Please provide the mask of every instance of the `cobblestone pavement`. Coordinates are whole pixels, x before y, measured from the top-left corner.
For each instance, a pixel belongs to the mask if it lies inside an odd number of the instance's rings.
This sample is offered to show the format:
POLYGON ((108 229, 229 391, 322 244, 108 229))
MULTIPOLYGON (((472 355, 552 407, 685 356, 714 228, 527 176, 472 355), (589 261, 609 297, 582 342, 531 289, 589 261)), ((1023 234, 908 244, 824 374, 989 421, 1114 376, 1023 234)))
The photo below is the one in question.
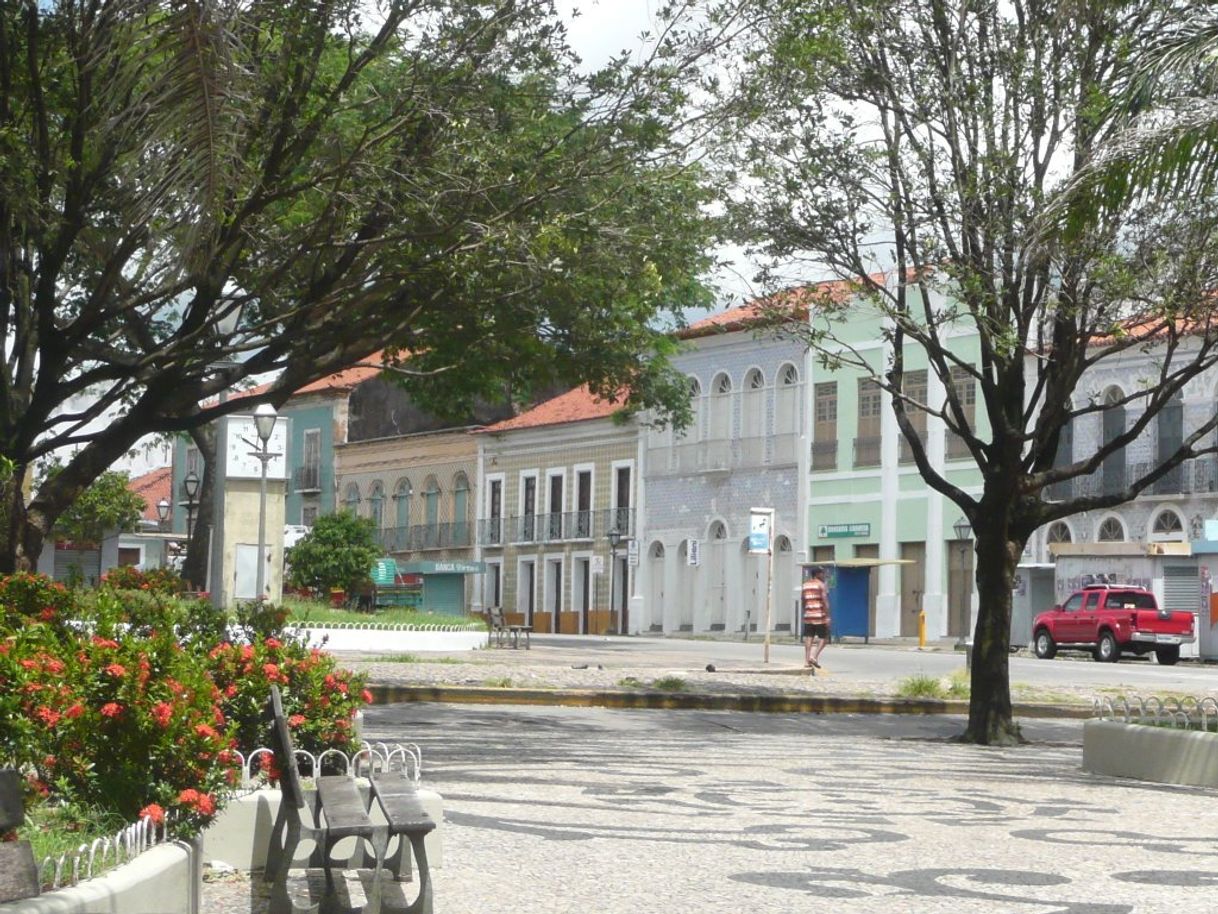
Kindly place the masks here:
MULTIPOLYGON (((437 914, 496 914, 500 912, 782 912, 811 910, 850 914, 973 914, 1153 914, 1218 910, 1218 818, 1214 792, 1098 777, 1082 772, 1080 721, 1025 721, 1030 746, 988 750, 949 742, 964 727, 962 718, 831 715, 412 704, 368 708, 364 719, 367 738, 419 743, 424 753, 424 782, 445 797, 444 865, 433 873, 437 914)), ((678 674, 693 691, 823 691, 830 694, 891 696, 896 682, 743 670, 700 672, 663 654, 574 669, 566 652, 496 651, 451 658, 460 662, 391 663, 343 655, 343 665, 365 670, 376 682, 611 689, 678 674)), ((201 914, 265 911, 264 893, 244 875, 208 875, 201 914)), ((1068 690, 1060 698, 1089 701, 1091 689, 1068 690)))

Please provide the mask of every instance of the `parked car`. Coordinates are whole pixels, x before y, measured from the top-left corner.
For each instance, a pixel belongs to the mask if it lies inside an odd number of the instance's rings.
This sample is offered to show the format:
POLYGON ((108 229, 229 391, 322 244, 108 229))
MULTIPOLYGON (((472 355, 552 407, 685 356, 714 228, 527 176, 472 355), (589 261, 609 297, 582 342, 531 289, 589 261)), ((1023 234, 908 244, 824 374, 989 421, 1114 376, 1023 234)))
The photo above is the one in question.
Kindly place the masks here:
POLYGON ((1153 593, 1142 587, 1111 585, 1093 585, 1076 591, 1065 602, 1037 615, 1033 622, 1033 648, 1037 658, 1050 659, 1061 649, 1090 650, 1097 661, 1114 662, 1125 652, 1141 656, 1153 651, 1159 664, 1170 665, 1179 662, 1180 645, 1195 641, 1193 612, 1161 610, 1153 593))

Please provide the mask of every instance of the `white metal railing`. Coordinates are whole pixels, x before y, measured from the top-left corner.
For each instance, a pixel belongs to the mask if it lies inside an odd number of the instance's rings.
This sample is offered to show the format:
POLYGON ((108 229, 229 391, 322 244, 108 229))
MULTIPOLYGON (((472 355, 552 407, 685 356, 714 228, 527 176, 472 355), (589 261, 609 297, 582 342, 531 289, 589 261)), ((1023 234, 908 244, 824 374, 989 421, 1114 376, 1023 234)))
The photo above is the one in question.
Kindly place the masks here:
POLYGON ((1110 697, 1102 696, 1093 698, 1093 717, 1102 720, 1110 720, 1126 723, 1212 731, 1218 729, 1218 699, 1210 696, 1196 697, 1192 696, 1160 698, 1156 696, 1144 697, 1136 695, 1110 697))
MULTIPOLYGON (((52 890, 69 887, 129 861, 150 848, 176 840, 178 836, 174 828, 178 818, 175 810, 169 809, 160 824, 145 818, 124 828, 112 836, 106 836, 78 846, 75 850, 44 858, 39 866, 39 880, 44 889, 52 890)), ((417 787, 422 781, 422 754, 419 745, 364 741, 361 748, 350 754, 333 748, 316 754, 296 749, 297 764, 304 760, 315 775, 326 764, 335 765, 342 761, 341 772, 363 777, 374 771, 402 771, 417 787)), ((261 777, 262 757, 273 755, 272 750, 261 746, 246 755, 235 751, 241 770, 241 785, 229 793, 229 799, 254 792, 265 784, 261 777)))

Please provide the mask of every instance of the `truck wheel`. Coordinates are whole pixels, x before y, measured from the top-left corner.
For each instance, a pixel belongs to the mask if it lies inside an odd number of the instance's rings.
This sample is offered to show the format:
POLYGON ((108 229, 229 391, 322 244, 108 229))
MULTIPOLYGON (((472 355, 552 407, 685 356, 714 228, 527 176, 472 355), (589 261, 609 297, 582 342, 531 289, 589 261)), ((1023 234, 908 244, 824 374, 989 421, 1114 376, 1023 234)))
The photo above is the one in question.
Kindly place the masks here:
POLYGON ((1102 662, 1116 662, 1119 658, 1120 650, 1114 637, 1110 631, 1103 631, 1100 635, 1098 642, 1094 650, 1094 656, 1097 661, 1102 662))
POLYGON ((1157 661, 1160 665, 1175 665, 1180 660, 1180 650, 1179 646, 1169 646, 1154 649, 1157 661))
POLYGON ((1041 659, 1052 659, 1055 655, 1057 651, 1057 646, 1053 638, 1047 629, 1042 628, 1036 631, 1034 638, 1034 652, 1037 657, 1041 659))

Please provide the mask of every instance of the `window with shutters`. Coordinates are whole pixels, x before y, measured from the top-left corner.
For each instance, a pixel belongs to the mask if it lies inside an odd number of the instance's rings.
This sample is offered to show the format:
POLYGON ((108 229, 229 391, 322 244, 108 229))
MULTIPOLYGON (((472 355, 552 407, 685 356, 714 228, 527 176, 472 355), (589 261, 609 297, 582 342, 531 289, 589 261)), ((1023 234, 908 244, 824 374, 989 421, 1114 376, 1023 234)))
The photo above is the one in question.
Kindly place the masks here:
POLYGON ((814 419, 812 453, 812 470, 834 470, 837 466, 837 415, 838 411, 837 382, 832 381, 816 383, 813 388, 814 410, 814 419))
POLYGON ((880 464, 881 411, 883 407, 882 392, 877 382, 871 378, 859 378, 858 383, 858 411, 857 434, 854 444, 854 467, 874 467, 880 464))

